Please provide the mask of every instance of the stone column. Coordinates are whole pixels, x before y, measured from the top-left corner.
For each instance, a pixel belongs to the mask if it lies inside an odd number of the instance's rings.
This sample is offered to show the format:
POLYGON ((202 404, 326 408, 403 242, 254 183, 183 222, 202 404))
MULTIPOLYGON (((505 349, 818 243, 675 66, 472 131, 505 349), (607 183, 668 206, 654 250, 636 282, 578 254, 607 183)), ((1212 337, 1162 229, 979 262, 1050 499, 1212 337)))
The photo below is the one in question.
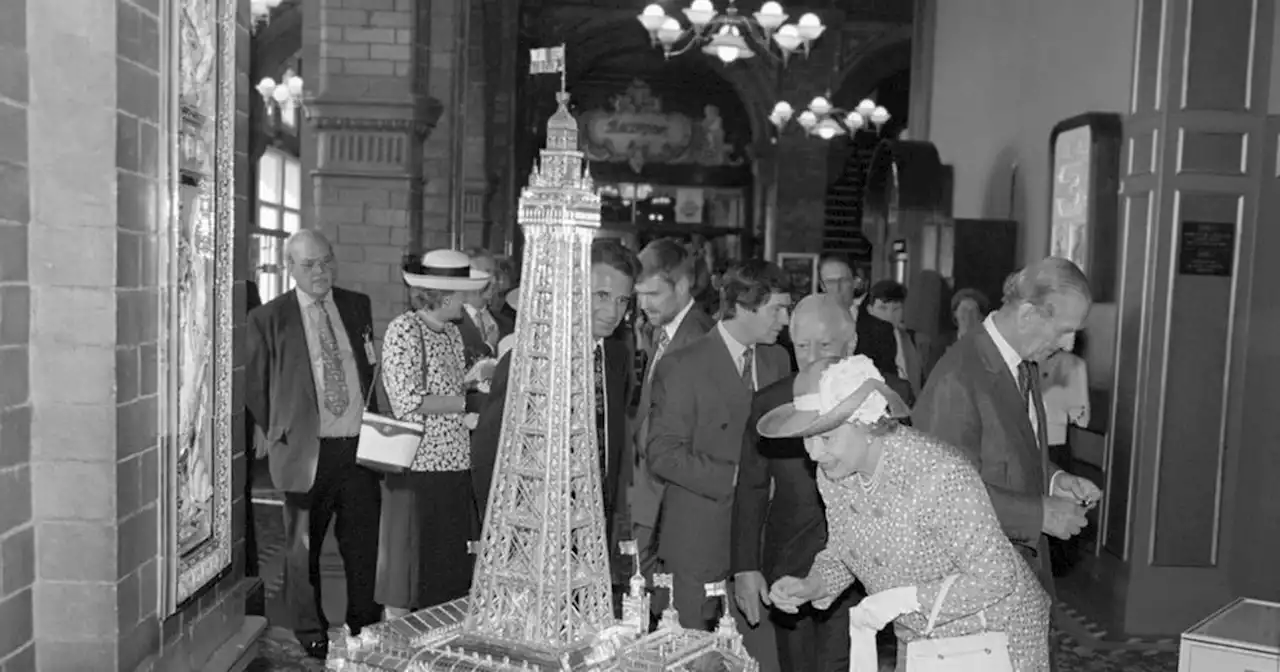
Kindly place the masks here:
MULTIPOLYGON (((765 185, 774 183, 775 217, 773 249, 777 252, 797 252, 816 253, 821 251, 827 187, 829 142, 800 132, 793 126, 778 136, 772 162, 765 162, 760 169, 772 172, 757 183, 765 185)), ((808 59, 795 55, 782 73, 779 99, 787 101, 797 110, 803 110, 815 96, 827 94, 825 90, 838 88, 836 66, 841 50, 843 16, 823 14, 828 27, 816 43, 808 59)), ((765 114, 769 113, 775 101, 770 101, 765 108, 765 114)))
POLYGON ((1242 392, 1248 363, 1249 279, 1266 261, 1254 243, 1263 229, 1275 228, 1260 209, 1265 186, 1274 191, 1275 149, 1265 133, 1275 12, 1274 3, 1245 0, 1138 2, 1134 89, 1126 134, 1126 158, 1122 188, 1118 336, 1113 406, 1110 410, 1108 481, 1101 534, 1107 558, 1121 557, 1118 571, 1104 580, 1108 601, 1120 607, 1113 619, 1128 633, 1174 634, 1237 595, 1230 573, 1234 540, 1232 518, 1234 485, 1246 476, 1238 461, 1258 451, 1274 451, 1274 443, 1243 442, 1242 392))

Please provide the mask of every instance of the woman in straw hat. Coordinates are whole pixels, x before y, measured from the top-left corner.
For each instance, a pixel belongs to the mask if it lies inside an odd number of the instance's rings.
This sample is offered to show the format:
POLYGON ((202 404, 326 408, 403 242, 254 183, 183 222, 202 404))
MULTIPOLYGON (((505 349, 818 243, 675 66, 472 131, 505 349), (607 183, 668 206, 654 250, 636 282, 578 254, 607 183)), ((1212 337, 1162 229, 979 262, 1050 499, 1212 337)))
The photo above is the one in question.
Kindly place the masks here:
MULTIPOLYGON (((980 475, 959 451, 898 422, 909 411, 867 357, 857 356, 841 360, 823 360, 796 377, 793 401, 760 418, 758 432, 765 437, 804 438, 807 452, 819 466, 819 487, 826 506, 830 536, 827 547, 816 558, 807 578, 783 577, 771 586, 771 602, 789 613, 808 601, 824 609, 857 579, 863 583, 870 595, 851 611, 852 670, 876 669, 874 633, 893 621, 900 644, 926 637, 947 638, 990 632, 1006 633, 1012 669, 1022 672, 1049 671, 1048 634, 1050 602, 1031 569, 1015 551, 998 523, 980 475)), ((898 670, 905 670, 907 646, 899 645, 898 670)))
POLYGON ((468 255, 452 250, 435 250, 405 266, 402 277, 410 288, 412 309, 391 321, 385 336, 382 367, 383 381, 395 418, 422 425, 424 434, 409 470, 386 475, 384 479, 376 598, 392 617, 461 597, 468 592, 473 567, 466 543, 475 538, 479 523, 475 511, 471 484, 469 434, 463 417, 476 409, 468 409, 463 342, 455 322, 463 315, 463 293, 481 290, 489 281, 488 274, 471 268, 468 255))

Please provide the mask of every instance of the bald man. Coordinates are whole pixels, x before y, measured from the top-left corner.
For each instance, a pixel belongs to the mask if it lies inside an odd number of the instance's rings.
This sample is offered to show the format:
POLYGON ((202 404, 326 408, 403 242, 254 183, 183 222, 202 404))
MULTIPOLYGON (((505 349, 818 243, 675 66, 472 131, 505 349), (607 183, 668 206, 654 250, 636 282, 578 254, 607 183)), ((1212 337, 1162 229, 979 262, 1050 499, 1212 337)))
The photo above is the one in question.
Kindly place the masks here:
POLYGON ((272 481, 285 494, 286 558, 283 596, 291 626, 309 656, 326 658, 329 626, 323 612, 319 566, 322 546, 330 523, 336 519, 335 532, 346 577, 347 599, 346 623, 353 634, 381 619, 381 609, 374 599, 381 494, 377 474, 356 464, 356 450, 366 402, 377 403, 369 392, 373 383, 373 333, 370 297, 335 287, 335 265, 332 247, 322 234, 306 229, 291 236, 285 247, 286 267, 297 287, 249 313, 246 335, 246 407, 265 439, 272 481))
MULTIPOLYGON (((735 579, 735 598, 746 619, 754 624, 767 617, 773 622, 781 672, 846 672, 849 668, 848 608, 856 597, 847 594, 828 610, 820 611, 808 606, 793 615, 769 609, 768 586, 778 578, 797 572, 807 573, 817 553, 826 546, 827 534, 825 510, 817 488, 814 463, 808 457, 801 439, 762 439, 754 430, 759 416, 793 399, 794 374, 756 393, 741 456, 733 510, 731 564, 735 579), (770 482, 775 490, 770 499, 770 482)), ((856 336, 853 316, 841 298, 833 294, 816 294, 805 298, 795 307, 790 326, 798 365, 802 370, 823 358, 842 358, 853 353, 856 336)))

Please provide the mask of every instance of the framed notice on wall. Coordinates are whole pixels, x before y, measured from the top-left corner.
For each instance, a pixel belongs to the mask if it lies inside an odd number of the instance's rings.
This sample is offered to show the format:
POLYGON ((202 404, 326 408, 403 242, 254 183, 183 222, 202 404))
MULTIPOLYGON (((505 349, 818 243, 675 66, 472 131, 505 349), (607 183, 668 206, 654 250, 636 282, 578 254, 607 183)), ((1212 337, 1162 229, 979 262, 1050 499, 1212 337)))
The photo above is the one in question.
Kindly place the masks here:
POLYGON ((1231 222, 1211 222, 1183 221, 1180 229, 1178 255, 1178 274, 1187 276, 1231 277, 1235 256, 1235 243, 1236 225, 1231 222))
POLYGON ((1095 300, 1108 303, 1114 297, 1118 259, 1119 212, 1118 205, 1122 127, 1119 115, 1103 113, 1089 113, 1067 119, 1055 125, 1050 138, 1051 171, 1050 178, 1050 236, 1049 255, 1068 258, 1079 265, 1089 279, 1095 300))

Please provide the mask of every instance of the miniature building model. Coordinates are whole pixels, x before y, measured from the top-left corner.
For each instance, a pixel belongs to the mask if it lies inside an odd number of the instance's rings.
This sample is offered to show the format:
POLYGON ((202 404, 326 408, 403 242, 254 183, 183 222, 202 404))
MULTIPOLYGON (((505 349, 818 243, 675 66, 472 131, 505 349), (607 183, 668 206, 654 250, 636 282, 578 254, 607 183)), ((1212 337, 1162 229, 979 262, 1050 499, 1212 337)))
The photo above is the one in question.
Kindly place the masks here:
MULTIPOLYGON (((746 655, 732 619, 716 633, 680 630, 673 611, 658 632, 648 635, 649 599, 644 579, 636 572, 623 605, 624 620, 615 620, 595 428, 590 275, 592 240, 600 222, 600 201, 577 147, 578 126, 568 109, 563 77, 558 109, 547 125, 547 145, 520 199, 519 220, 525 234, 524 279, 501 436, 489 502, 471 590, 470 596, 368 628, 358 637, 339 637, 331 644, 328 669, 352 671, 516 670, 717 670, 753 672, 758 665, 746 655)), ((533 72, 563 72, 563 46, 533 52, 533 72)), ((622 542, 623 551, 635 557, 635 542, 622 542)))

